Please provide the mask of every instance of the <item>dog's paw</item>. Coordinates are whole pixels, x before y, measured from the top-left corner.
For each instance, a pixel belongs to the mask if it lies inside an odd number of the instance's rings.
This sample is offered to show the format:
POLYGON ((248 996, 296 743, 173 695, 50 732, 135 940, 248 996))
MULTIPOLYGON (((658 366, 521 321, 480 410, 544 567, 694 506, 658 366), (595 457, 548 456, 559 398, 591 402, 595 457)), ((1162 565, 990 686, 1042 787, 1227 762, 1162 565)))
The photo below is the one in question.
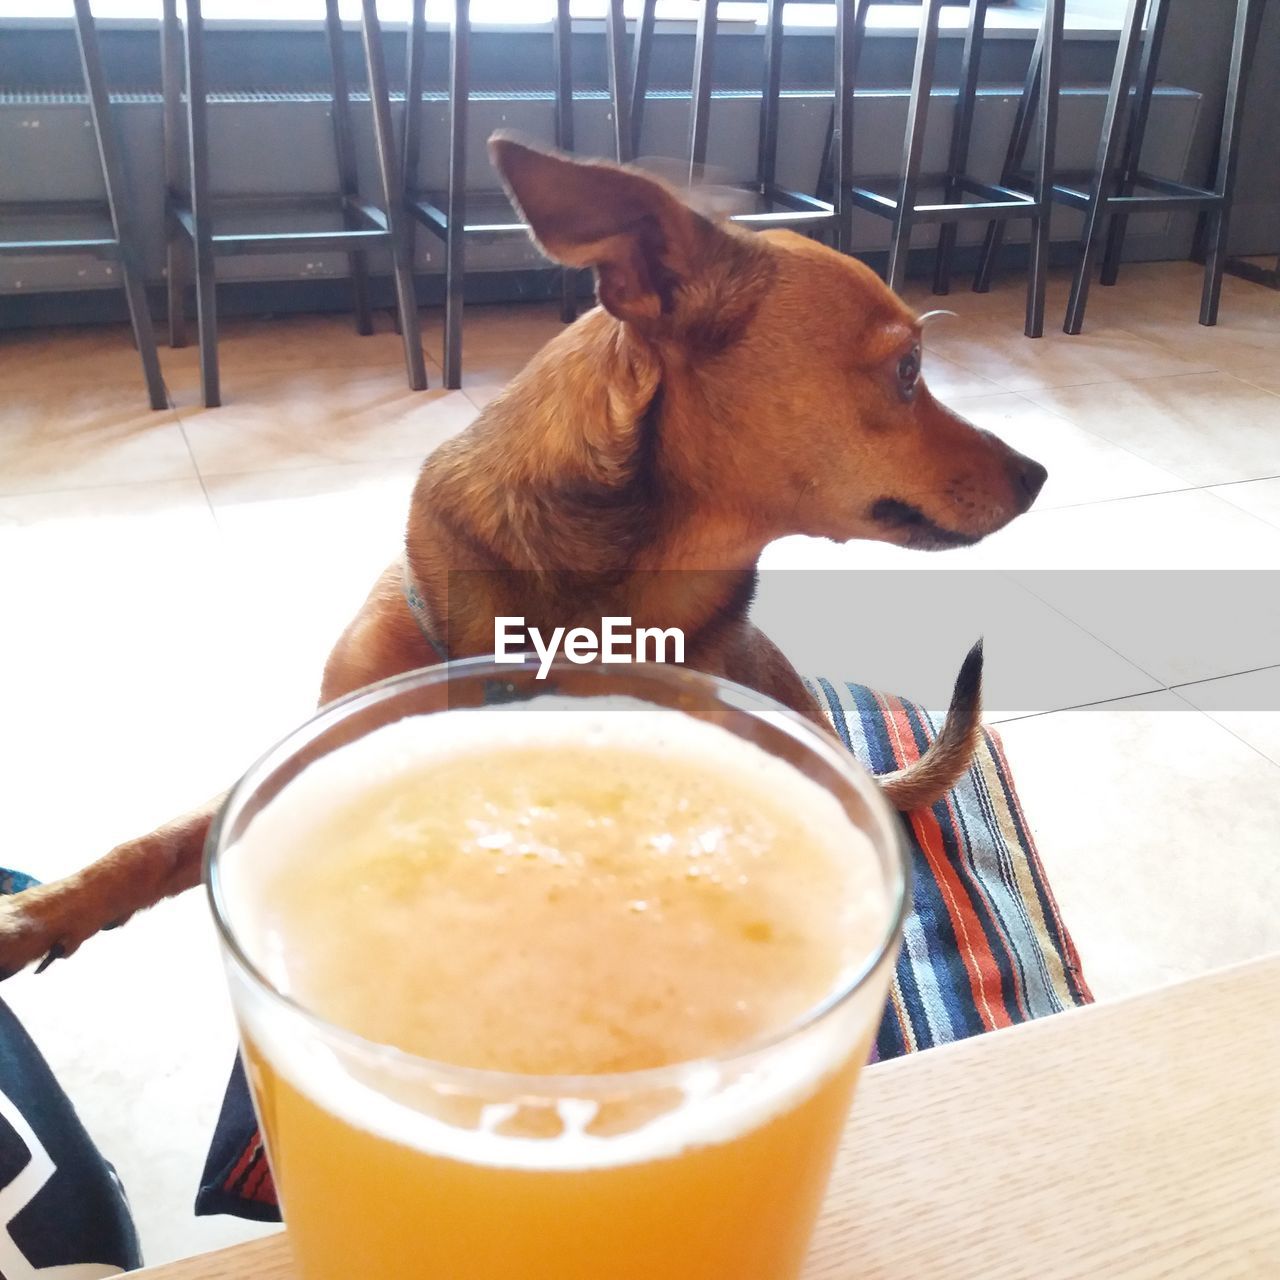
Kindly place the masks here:
POLYGON ((0 898, 0 982, 33 963, 39 962, 40 973, 55 960, 71 955, 88 936, 78 934, 62 909, 57 894, 44 886, 0 898))

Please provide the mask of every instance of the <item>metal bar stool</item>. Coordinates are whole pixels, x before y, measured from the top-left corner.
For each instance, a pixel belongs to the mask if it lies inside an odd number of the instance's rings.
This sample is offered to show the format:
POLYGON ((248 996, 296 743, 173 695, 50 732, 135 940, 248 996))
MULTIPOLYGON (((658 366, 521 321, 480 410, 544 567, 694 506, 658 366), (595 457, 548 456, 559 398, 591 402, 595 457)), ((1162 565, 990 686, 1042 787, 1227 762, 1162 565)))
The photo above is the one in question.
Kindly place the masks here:
MULTIPOLYGON (((1040 160, 1029 190, 1015 190, 1004 178, 998 183, 981 182, 968 174, 967 169, 988 0, 971 0, 947 171, 939 183, 945 189, 942 204, 918 204, 919 188, 932 183, 921 175, 929 100, 933 85, 942 0, 927 0, 923 29, 918 37, 900 177, 876 185, 896 185, 896 196, 888 196, 870 186, 849 185, 847 193, 853 205, 894 222, 886 280, 897 291, 905 279, 912 230, 916 224, 932 222, 941 224, 934 279, 935 293, 948 293, 957 224, 961 221, 1029 219, 1032 226, 1025 331, 1030 338, 1042 335, 1052 198, 1051 188, 1063 25, 1063 0, 1046 0, 1037 45, 1040 76, 1049 89, 1039 99, 1040 160)), ((851 65, 855 74, 865 32, 867 0, 855 0, 854 22, 847 23, 851 65)), ((852 174, 852 101, 841 105, 847 117, 842 136, 844 173, 852 174)), ((1034 108, 1027 108, 1018 126, 1030 138, 1034 108)))
MULTIPOLYGON (((1265 0, 1237 0, 1225 100, 1212 187, 1199 187, 1150 174, 1139 166, 1167 16, 1166 0, 1129 0, 1120 36, 1095 167, 1088 176, 1061 175, 1053 190, 1055 199, 1085 212, 1079 255, 1063 327, 1069 335, 1081 332, 1104 220, 1108 224, 1101 277, 1104 284, 1114 284, 1118 274, 1128 216, 1135 213, 1187 210, 1207 215, 1209 233, 1199 323, 1212 326, 1217 320, 1250 52, 1255 42, 1265 0)), ((1011 182, 1017 182, 1026 142, 1014 130, 1004 164, 1011 182)), ((1000 240, 989 231, 976 285, 989 282, 1000 240)), ((1035 58, 1023 96, 1040 91, 1035 58)))
MULTIPOLYGON (((470 71, 470 0, 455 0, 451 17, 448 97, 449 154, 447 188, 444 193, 423 192, 419 183, 421 149, 425 27, 425 0, 413 0, 408 34, 404 150, 405 198, 410 214, 443 242, 446 256, 445 325, 443 359, 445 386, 454 390, 461 386, 466 236, 476 234, 525 234, 528 229, 503 194, 469 194, 466 188, 467 119, 470 71)), ((621 0, 610 0, 606 18, 607 63, 617 159, 630 159, 631 130, 626 89, 625 26, 621 0)), ((573 89, 569 0, 557 0, 552 29, 555 90, 554 138, 558 149, 574 150, 573 89)), ((578 271, 563 270, 561 280, 561 315, 566 324, 576 316, 578 271)))
POLYGON ((209 171, 208 104, 201 0, 186 0, 183 20, 179 22, 177 0, 163 0, 162 55, 169 252, 169 318, 171 346, 182 347, 186 341, 184 298, 189 248, 194 259, 197 323, 203 403, 209 408, 221 403, 217 347, 215 260, 216 256, 325 251, 346 252, 350 263, 358 333, 372 333, 366 254, 371 247, 384 244, 391 250, 398 316, 410 386, 417 391, 427 386, 410 259, 402 214, 399 166, 394 151, 386 67, 375 0, 362 0, 362 36, 382 199, 379 205, 362 200, 357 189, 355 154, 337 0, 325 0, 325 24, 332 67, 334 136, 340 191, 334 196, 277 197, 250 200, 213 197, 209 171), (187 188, 181 188, 181 88, 185 53, 187 188), (303 229, 326 216, 341 224, 321 229, 303 229), (247 229, 218 230, 223 218, 247 229))
MULTIPOLYGON (((755 180, 740 186, 756 198, 752 209, 734 214, 730 220, 748 225, 813 229, 840 225, 837 203, 779 186, 776 179, 781 86, 781 67, 784 0, 767 0, 765 26, 765 63, 755 180)), ((713 95, 714 48, 719 16, 719 0, 704 0, 696 24, 689 139, 689 176, 691 185, 698 178, 706 162, 713 95)), ((648 82, 649 48, 653 35, 656 0, 643 0, 634 47, 631 108, 631 134, 634 149, 638 151, 648 82)), ((841 71, 837 57, 837 80, 841 71)))
POLYGON ((21 226, 29 222, 42 230, 47 219, 66 215, 77 222, 110 223, 110 232, 64 239, 19 232, 12 237, 0 237, 0 254, 14 256, 58 254, 87 254, 117 263, 152 409, 168 407, 143 280, 142 262, 131 203, 124 179, 118 138, 114 127, 96 28, 88 0, 74 0, 74 19, 78 49, 105 192, 104 201, 6 202, 0 209, 0 214, 21 226))

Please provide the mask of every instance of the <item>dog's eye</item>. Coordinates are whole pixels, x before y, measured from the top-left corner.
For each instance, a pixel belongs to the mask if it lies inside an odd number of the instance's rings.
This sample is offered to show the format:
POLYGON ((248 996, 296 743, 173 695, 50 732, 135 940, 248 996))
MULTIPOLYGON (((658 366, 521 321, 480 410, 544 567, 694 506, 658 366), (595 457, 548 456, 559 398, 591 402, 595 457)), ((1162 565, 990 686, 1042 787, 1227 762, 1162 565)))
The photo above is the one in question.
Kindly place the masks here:
POLYGON ((920 350, 917 346, 899 360, 897 374, 900 391, 905 399, 910 399, 914 394, 921 369, 921 359, 920 350))

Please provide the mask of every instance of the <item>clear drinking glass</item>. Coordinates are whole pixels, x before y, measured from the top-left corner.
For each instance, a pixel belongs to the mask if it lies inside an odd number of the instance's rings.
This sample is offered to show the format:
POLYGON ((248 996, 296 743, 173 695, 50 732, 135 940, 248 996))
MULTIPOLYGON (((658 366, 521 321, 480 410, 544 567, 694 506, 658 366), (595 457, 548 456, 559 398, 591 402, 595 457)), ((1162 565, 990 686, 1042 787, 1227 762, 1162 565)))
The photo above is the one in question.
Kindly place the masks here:
POLYGON ((542 681, 535 666, 468 660, 392 678, 327 707, 263 756, 234 787, 209 836, 205 876, 224 954, 248 1074, 301 1280, 787 1280, 800 1275, 855 1084, 883 1010, 910 893, 899 824, 872 781, 834 740, 767 698, 725 681, 670 666, 558 666, 542 681), (417 1058, 328 1023, 274 988, 246 954, 223 872, 253 818, 314 760, 391 722, 465 706, 533 709, 604 697, 630 699, 718 724, 788 762, 831 793, 870 842, 884 889, 883 928, 851 978, 797 1021, 744 1048, 715 1057, 626 1074, 549 1077, 470 1069, 417 1058), (592 1136, 567 1167, 555 1140, 568 1124, 592 1136))

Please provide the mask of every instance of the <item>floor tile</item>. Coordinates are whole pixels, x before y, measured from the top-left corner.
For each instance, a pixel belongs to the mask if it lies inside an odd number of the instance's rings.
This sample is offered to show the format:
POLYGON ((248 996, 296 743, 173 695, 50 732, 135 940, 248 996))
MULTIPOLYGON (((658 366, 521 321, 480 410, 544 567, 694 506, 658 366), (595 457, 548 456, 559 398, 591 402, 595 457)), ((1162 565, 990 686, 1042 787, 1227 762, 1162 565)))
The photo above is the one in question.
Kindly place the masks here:
POLYGON ((1230 362, 1231 371, 1240 379, 1276 396, 1280 396, 1280 372, 1276 368, 1276 357, 1271 357, 1271 361, 1266 364, 1252 360, 1230 362))
POLYGON ((0 400, 0 493, 16 493, 188 478, 195 475, 191 456, 173 410, 150 410, 141 383, 57 378, 51 382, 7 384, 0 400))
POLYGON ((1208 681, 1180 686, 1177 693, 1274 763, 1280 766, 1280 665, 1208 681))
POLYGON ((1034 507, 1038 510, 1187 488, 1186 482, 1172 472, 1145 460, 1127 447, 1120 447, 1036 403, 1034 399, 1015 393, 963 398, 956 406, 956 410, 979 426, 994 433, 1011 446, 1046 466, 1050 475, 1034 507))
POLYGON ((146 386, 139 356, 128 324, 48 327, 29 329, 0 329, 0 386, 27 390, 62 386, 69 381, 86 381, 92 383, 118 382, 129 384, 140 407, 145 410, 148 404, 146 386))
POLYGON ((1088 431, 1121 446, 1192 485, 1208 485, 1280 475, 1280 398, 1226 373, 1215 372, 1027 392, 1030 399, 1088 431))
POLYGON ((1151 988, 1280 949, 1280 917, 1273 908, 1280 891, 1280 866, 1275 857, 1275 831, 1280 828, 1280 768, 1170 693, 1091 710, 1065 711, 1009 723, 1000 729, 1025 812, 1066 923, 1073 934, 1095 994, 1104 1000, 1151 988))
POLYGON ((385 567, 400 555, 413 484, 418 470, 417 460, 395 463, 357 464, 209 478, 208 490, 223 536, 233 608, 258 620, 253 666, 248 673, 250 681, 271 687, 268 695, 284 712, 289 705, 303 709, 318 693, 323 661, 385 567))
MULTIPOLYGON (((560 318, 558 302, 540 302, 516 306, 485 304, 471 304, 464 309, 464 351, 471 347, 480 350, 501 346, 518 346, 534 351, 565 328, 560 318)), ((432 353, 436 354, 433 345, 442 343, 445 323, 444 309, 439 307, 421 310, 420 317, 424 339, 432 353)), ((584 301, 582 314, 590 309, 590 304, 584 301)))
MULTIPOLYGON (((404 371, 404 348, 388 310, 375 311, 373 334, 358 335, 352 313, 288 314, 221 318, 218 327, 219 367, 228 392, 235 393, 235 383, 241 375, 265 371, 327 367, 358 368, 381 367, 404 371)), ((161 348, 162 361, 170 372, 176 395, 181 391, 190 400, 198 383, 198 349, 194 320, 189 321, 189 345, 180 349, 161 348)))
POLYGON ((421 462, 413 457, 379 462, 340 463, 285 471, 267 471, 213 476, 204 485, 219 526, 228 536, 250 546, 284 546, 289 552, 322 536, 328 543, 390 538, 393 546, 401 540, 413 485, 421 469, 421 462))
POLYGON ((505 390, 506 383, 501 381, 476 383, 464 374, 462 391, 478 409, 484 410, 505 390))
POLYGON ((477 350, 467 350, 461 379, 463 392, 474 399, 479 408, 485 407, 505 385, 525 368, 534 355, 544 343, 526 346, 521 344, 477 350))
POLYGON ((1210 370, 1209 364, 1193 364, 1121 328, 1101 325, 1089 327, 1083 334, 1071 336, 1047 325, 1043 338, 1027 339, 1011 331, 1007 319, 983 319, 970 322, 940 320, 929 328, 929 345, 931 350, 1001 385, 1005 390, 1022 391, 1106 382, 1124 378, 1156 377, 1210 370))
MULTIPOLYGON (((1280 330, 1280 307, 1261 289, 1229 276, 1224 278, 1219 323, 1216 329, 1198 325, 1203 268, 1190 262, 1126 263, 1116 287, 1105 287, 1095 280, 1089 294, 1084 333, 1116 327, 1157 345, 1179 349, 1184 341, 1194 347, 1201 335, 1238 330, 1280 330)), ((954 311, 963 325, 982 320, 999 320, 1009 338, 1022 333, 1025 308, 1026 275, 1022 271, 999 272, 988 294, 976 294, 971 290, 972 276, 958 276, 951 293, 943 297, 933 295, 926 280, 909 281, 902 295, 921 312, 940 307, 954 311)), ((1045 310, 1045 336, 1061 333, 1072 281, 1072 270, 1058 267, 1049 272, 1045 310)), ((1211 356, 1217 345, 1211 338, 1208 350, 1199 354, 1214 367, 1226 368, 1211 356)), ((952 323, 940 318, 936 322, 940 329, 952 323)))
MULTIPOLYGON (((465 308, 463 343, 463 388, 501 385, 521 370, 534 354, 566 328, 559 317, 559 304, 545 303, 517 307, 474 305, 465 308)), ((422 312, 425 348, 432 359, 443 360, 444 317, 442 308, 422 312)))
POLYGON ((398 370, 343 369, 320 366, 309 370, 287 370, 243 375, 220 408, 206 409, 179 403, 179 414, 200 474, 206 476, 303 467, 324 463, 420 458, 475 419, 477 409, 463 394, 436 389, 418 392, 408 389, 398 370))
POLYGON ((1270 312, 1256 309, 1252 306, 1232 306, 1225 304, 1218 323, 1212 327, 1187 323, 1184 316, 1154 315, 1134 320, 1130 327, 1138 335, 1196 364, 1209 364, 1218 369, 1273 390, 1280 386, 1277 364, 1280 360, 1280 326, 1270 312))
POLYGON ((1280 475, 1273 478, 1245 483, 1224 485, 1210 490, 1217 497, 1248 512, 1272 525, 1280 527, 1280 475))
MULTIPOLYGON (((1164 332, 1188 335, 1211 332, 1213 327, 1200 326, 1198 322, 1205 268, 1191 261, 1167 262, 1125 263, 1115 286, 1103 286, 1096 279, 1089 295, 1086 325, 1093 319, 1127 326, 1129 322, 1156 321, 1168 326, 1164 332)), ((1240 279, 1224 275, 1218 324, 1239 322, 1243 319, 1268 315, 1280 320, 1280 312, 1262 291, 1240 279)), ((1070 273, 1054 272, 1053 282, 1061 288, 1064 304, 1069 286, 1070 273)))
POLYGON ((0 702, 5 707, 0 742, 0 774, 5 780, 2 859, 42 878, 57 876, 215 793, 248 758, 249 742, 230 752, 221 740, 221 710, 234 677, 222 636, 231 621, 223 613, 217 528, 198 484, 191 482, 0 498, 0 600, 21 602, 21 624, 0 629, 0 702))
POLYGON ((1185 570, 1228 569, 1270 570, 1280 563, 1280 530, 1203 490, 1186 490, 1055 509, 1033 509, 996 535, 972 547, 944 553, 948 561, 968 567, 1026 571, 1069 569, 1181 569, 1185 570))
POLYGON ((192 468, 185 477, 171 480, 68 488, 28 493, 0 494, 0 537, 21 537, 30 544, 65 547, 70 557, 101 547, 103 537, 128 539, 132 548, 147 547, 175 521, 210 529, 209 505, 202 485, 192 468))
MULTIPOLYGON (((1204 269, 1198 263, 1184 262, 1125 263, 1116 286, 1103 286, 1096 278, 1090 290, 1085 321, 1085 332, 1099 325, 1121 327, 1153 341, 1175 334, 1192 339, 1215 330, 1198 324, 1204 269)), ((1264 291, 1237 278, 1224 276, 1218 326, 1244 325, 1280 328, 1280 310, 1264 291)), ((1050 273, 1046 311, 1046 327, 1061 328, 1070 291, 1072 270, 1057 267, 1050 273)), ((1006 287, 1017 282, 1016 275, 1007 279, 1006 287)))
POLYGON ((926 333, 923 369, 924 379, 931 393, 944 403, 963 398, 990 396, 1003 390, 998 384, 987 378, 948 359, 929 348, 929 339, 926 333))

